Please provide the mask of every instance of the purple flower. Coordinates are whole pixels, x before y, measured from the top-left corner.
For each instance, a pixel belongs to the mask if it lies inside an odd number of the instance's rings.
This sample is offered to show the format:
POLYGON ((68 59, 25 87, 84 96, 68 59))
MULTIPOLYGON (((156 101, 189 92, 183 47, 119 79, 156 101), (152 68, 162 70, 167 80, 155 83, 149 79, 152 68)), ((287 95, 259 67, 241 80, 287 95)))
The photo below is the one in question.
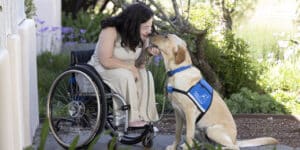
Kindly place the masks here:
POLYGON ((60 29, 60 27, 56 26, 55 28, 55 26, 51 28, 51 31, 55 31, 60 29))
POLYGON ((48 27, 43 27, 37 31, 40 32, 41 32, 41 33, 46 31, 50 28, 48 27))
POLYGON ((55 40, 59 41, 63 39, 62 37, 56 37, 55 40))
POLYGON ((162 60, 162 55, 158 55, 154 56, 154 63, 157 67, 159 65, 161 60, 162 60))
POLYGON ((86 43, 86 39, 82 38, 80 38, 80 43, 86 43))
POLYGON ((74 39, 75 37, 76 36, 72 33, 73 34, 68 35, 69 40, 70 39, 74 39))
POLYGON ((38 18, 35 18, 35 21, 40 24, 44 24, 45 22, 45 21, 38 18))
POLYGON ((73 32, 73 28, 71 27, 62 27, 62 32, 63 34, 67 34, 73 32))
POLYGON ((82 34, 86 33, 86 30, 84 29, 80 29, 80 33, 82 34))

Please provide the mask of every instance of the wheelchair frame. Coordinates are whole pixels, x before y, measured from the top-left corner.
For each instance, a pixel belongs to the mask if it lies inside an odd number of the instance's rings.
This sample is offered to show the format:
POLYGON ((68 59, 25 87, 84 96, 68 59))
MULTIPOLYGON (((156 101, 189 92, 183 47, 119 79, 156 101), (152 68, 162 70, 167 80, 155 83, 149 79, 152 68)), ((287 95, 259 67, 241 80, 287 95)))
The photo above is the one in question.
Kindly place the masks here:
POLYGON ((128 127, 128 112, 131 105, 127 105, 125 99, 119 94, 112 91, 109 86, 104 83, 101 77, 94 68, 87 63, 94 51, 95 50, 86 50, 84 51, 71 51, 71 63, 69 68, 63 72, 55 79, 50 88, 47 101, 47 113, 50 129, 56 141, 64 148, 69 148, 76 137, 79 137, 76 148, 83 148, 87 146, 95 139, 97 135, 102 133, 103 130, 111 130, 110 135, 113 137, 117 137, 118 142, 125 144, 135 144, 142 142, 143 146, 149 148, 153 146, 154 131, 153 126, 151 123, 143 127, 128 127), (113 108, 113 99, 122 105, 121 107, 116 109, 124 112, 122 117, 115 116, 115 108, 113 108), (86 85, 87 83, 91 85, 86 85))

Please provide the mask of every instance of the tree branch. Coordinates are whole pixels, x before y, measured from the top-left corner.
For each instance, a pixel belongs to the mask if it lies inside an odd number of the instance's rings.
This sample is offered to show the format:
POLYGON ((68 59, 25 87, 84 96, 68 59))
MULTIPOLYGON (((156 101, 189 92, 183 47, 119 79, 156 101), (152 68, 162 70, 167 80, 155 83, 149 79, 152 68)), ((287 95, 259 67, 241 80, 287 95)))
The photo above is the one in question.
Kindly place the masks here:
POLYGON ((160 19, 168 22, 171 26, 173 28, 176 30, 176 27, 170 19, 169 19, 160 6, 156 5, 158 4, 153 1, 155 0, 149 0, 149 1, 157 10, 160 14, 158 15, 157 13, 157 15, 160 19))

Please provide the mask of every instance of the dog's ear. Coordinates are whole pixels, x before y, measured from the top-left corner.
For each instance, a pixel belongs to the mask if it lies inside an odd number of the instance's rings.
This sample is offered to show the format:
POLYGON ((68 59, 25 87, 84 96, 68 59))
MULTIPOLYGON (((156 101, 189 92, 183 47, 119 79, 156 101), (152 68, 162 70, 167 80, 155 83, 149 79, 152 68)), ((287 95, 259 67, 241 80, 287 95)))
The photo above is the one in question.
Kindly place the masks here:
POLYGON ((183 62, 185 59, 186 55, 185 48, 181 46, 178 46, 178 47, 177 51, 174 52, 175 58, 175 64, 179 64, 183 62))

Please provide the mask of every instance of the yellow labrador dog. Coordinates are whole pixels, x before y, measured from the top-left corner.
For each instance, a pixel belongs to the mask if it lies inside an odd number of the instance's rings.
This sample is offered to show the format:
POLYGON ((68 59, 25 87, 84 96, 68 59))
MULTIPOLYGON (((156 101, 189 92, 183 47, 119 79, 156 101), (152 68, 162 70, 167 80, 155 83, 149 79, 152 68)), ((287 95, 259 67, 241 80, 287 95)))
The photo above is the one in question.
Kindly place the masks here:
MULTIPOLYGON (((271 137, 264 137, 253 139, 238 141, 236 140, 237 132, 236 125, 231 113, 225 103, 216 91, 213 90, 208 83, 204 81, 201 72, 196 67, 192 66, 192 62, 187 47, 186 42, 181 39, 177 36, 173 34, 169 34, 167 35, 156 35, 151 38, 151 44, 159 49, 164 59, 165 68, 168 72, 168 94, 175 112, 176 124, 176 135, 174 143, 165 148, 169 150, 175 150, 180 142, 183 125, 184 123, 186 127, 186 142, 189 146, 193 146, 193 139, 201 140, 199 134, 204 132, 206 139, 215 143, 222 145, 224 149, 238 149, 241 147, 257 146, 271 144, 278 144, 277 140, 271 137), (204 102, 201 102, 202 97, 204 102)), ((186 149, 189 147, 184 143, 181 148, 186 149)))

